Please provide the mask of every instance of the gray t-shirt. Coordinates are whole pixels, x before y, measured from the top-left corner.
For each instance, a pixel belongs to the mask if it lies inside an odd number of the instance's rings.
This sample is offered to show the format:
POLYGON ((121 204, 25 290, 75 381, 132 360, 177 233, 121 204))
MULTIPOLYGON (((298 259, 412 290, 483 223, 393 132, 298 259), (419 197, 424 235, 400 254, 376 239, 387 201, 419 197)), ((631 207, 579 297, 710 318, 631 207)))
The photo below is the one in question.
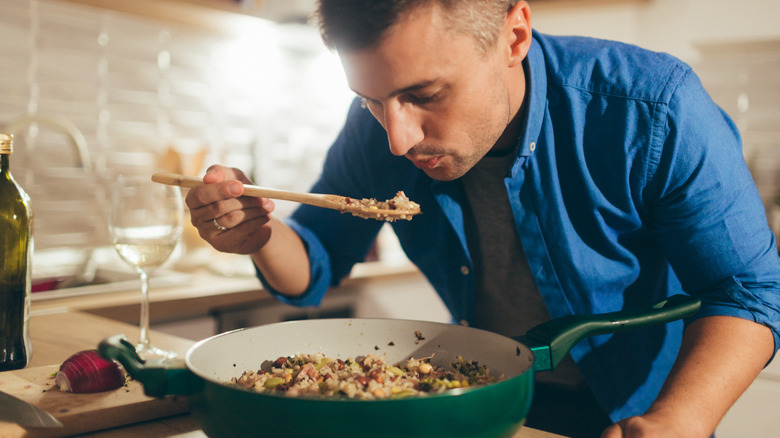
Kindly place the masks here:
MULTIPOLYGON (((476 290, 474 326, 510 337, 522 335, 531 328, 551 319, 548 311, 530 271, 530 267, 518 236, 504 180, 514 161, 514 153, 503 156, 486 156, 461 178, 462 184, 470 205, 470 211, 465 214, 467 240, 475 269, 476 290)), ((568 356, 555 371, 537 374, 537 380, 571 386, 580 386, 582 378, 573 360, 568 356)))

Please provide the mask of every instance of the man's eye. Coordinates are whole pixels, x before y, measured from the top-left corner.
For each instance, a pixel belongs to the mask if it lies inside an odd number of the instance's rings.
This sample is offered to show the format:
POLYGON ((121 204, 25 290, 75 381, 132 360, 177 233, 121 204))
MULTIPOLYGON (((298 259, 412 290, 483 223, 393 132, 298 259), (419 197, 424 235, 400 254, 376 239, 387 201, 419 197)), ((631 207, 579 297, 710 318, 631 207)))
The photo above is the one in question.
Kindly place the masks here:
POLYGON ((375 106, 380 103, 379 102, 375 100, 367 98, 360 96, 361 102, 361 108, 365 109, 374 106, 375 106))
POLYGON ((409 95, 408 100, 413 103, 420 105, 430 103, 436 100, 436 96, 435 94, 433 95, 426 95, 422 96, 416 95, 409 95))

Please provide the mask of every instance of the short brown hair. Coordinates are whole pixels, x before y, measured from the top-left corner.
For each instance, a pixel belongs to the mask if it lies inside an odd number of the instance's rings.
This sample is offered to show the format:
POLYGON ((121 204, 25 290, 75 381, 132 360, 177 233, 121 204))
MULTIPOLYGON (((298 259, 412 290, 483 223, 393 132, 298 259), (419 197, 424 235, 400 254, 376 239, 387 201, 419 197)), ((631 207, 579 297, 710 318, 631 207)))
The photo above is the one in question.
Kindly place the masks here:
POLYGON ((388 29, 401 20, 405 15, 420 7, 439 4, 448 12, 450 30, 473 36, 478 48, 485 52, 494 45, 507 14, 519 0, 319 0, 315 16, 324 42, 330 49, 345 52, 370 48, 378 44, 388 29))

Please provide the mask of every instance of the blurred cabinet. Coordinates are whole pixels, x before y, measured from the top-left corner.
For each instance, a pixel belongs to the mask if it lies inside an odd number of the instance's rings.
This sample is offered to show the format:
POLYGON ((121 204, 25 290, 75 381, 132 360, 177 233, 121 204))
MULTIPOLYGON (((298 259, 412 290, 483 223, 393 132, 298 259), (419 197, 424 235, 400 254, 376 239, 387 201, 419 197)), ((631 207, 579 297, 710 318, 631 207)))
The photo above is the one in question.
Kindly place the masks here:
POLYGON ((780 214, 774 200, 780 192, 780 126, 777 122, 780 118, 780 65, 780 40, 766 40, 741 43, 705 44, 697 46, 701 53, 701 61, 695 64, 694 69, 700 77, 704 86, 713 98, 734 120, 742 134, 744 154, 765 206, 770 224, 776 235, 780 235, 780 214))

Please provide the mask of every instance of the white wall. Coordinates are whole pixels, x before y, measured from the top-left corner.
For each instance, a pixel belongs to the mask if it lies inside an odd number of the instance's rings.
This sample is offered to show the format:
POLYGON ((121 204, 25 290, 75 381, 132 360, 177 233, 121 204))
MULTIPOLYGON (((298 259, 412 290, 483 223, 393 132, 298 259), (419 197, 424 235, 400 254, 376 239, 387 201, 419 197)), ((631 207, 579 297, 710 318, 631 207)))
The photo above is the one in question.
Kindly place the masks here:
POLYGON ((586 35, 611 39, 637 44, 650 49, 667 52, 691 62, 697 60, 698 54, 694 47, 696 43, 720 43, 733 41, 740 42, 752 40, 780 39, 780 3, 773 0, 743 0, 739 2, 731 0, 646 0, 648 1, 578 2, 563 2, 559 4, 532 4, 532 22, 534 27, 545 33, 586 35))

